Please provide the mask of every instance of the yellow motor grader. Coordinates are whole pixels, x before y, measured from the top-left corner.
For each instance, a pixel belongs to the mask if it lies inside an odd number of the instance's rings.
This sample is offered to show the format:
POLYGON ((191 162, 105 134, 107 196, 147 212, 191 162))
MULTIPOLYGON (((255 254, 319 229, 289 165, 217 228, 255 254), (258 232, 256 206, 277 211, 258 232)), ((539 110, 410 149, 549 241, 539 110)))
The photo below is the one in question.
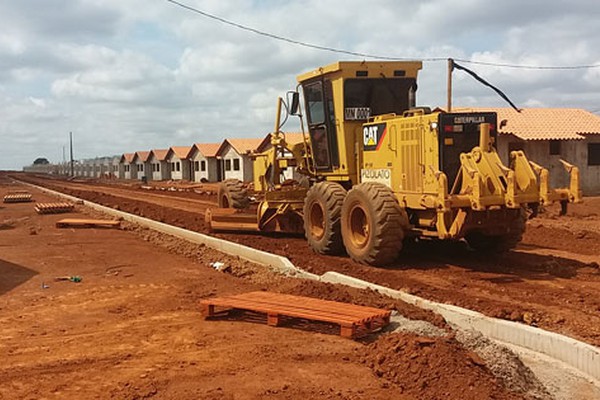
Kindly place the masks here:
POLYGON ((563 204, 581 201, 578 167, 562 162, 570 175, 569 188, 550 189, 548 171, 529 160, 522 151, 511 151, 509 165, 504 165, 496 150, 497 116, 490 112, 448 113, 415 106, 417 74, 423 63, 417 62, 338 62, 298 76, 298 89, 278 101, 275 129, 271 136, 272 148, 254 157, 254 189, 257 200, 256 212, 248 212, 248 197, 241 183, 229 180, 222 183, 218 195, 220 208, 209 210, 206 215, 207 224, 212 231, 247 231, 304 233, 313 251, 324 254, 348 254, 354 261, 379 266, 391 263, 398 255, 406 238, 456 240, 465 239, 473 249, 481 251, 504 251, 513 247, 521 240, 527 216, 537 213, 538 207, 559 201, 563 204), (299 88, 303 95, 307 129, 300 143, 288 143, 280 125, 282 111, 299 116, 303 132, 299 88), (304 177, 296 182, 282 179, 282 171, 290 167, 304 177))

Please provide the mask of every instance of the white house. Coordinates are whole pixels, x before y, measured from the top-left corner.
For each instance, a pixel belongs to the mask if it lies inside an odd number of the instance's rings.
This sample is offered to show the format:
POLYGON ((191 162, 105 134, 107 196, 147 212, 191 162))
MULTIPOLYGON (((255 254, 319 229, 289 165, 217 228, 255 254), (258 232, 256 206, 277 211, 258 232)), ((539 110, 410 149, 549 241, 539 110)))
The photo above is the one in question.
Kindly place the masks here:
POLYGON ((171 180, 191 180, 191 167, 188 158, 191 148, 186 146, 174 146, 169 148, 167 155, 166 160, 170 165, 171 175, 171 180))
POLYGON ((148 163, 152 172, 151 179, 157 181, 163 180, 167 180, 171 179, 170 170, 170 166, 166 159, 168 153, 168 149, 152 149, 148 159, 148 163))
POLYGON ((556 108, 523 108, 520 113, 510 108, 469 108, 452 111, 492 111, 497 113, 498 119, 498 133, 497 148, 502 161, 508 165, 510 152, 514 150, 523 150, 529 159, 548 169, 550 174, 550 184, 554 187, 567 187, 569 177, 560 161, 562 159, 579 167, 581 189, 585 195, 595 195, 600 194, 600 117, 582 109, 556 108))
POLYGON ((120 162, 120 158, 119 156, 115 156, 110 159, 110 177, 113 178, 118 178, 122 179, 121 166, 120 162))
POLYGON ((122 165, 123 173, 123 179, 137 179, 137 171, 134 162, 135 153, 125 153, 121 156, 120 163, 122 165))
POLYGON ((134 163, 137 175, 137 179, 151 179, 151 174, 147 171, 150 171, 151 167, 149 167, 148 162, 150 151, 136 151, 133 161, 133 165, 134 163))
POLYGON ((253 173, 252 160, 249 155, 262 143, 263 139, 225 139, 217 152, 217 158, 222 160, 220 166, 223 170, 223 179, 238 179, 244 182, 249 182, 253 180, 253 173))
POLYGON ((202 182, 206 181, 211 182, 217 182, 222 180, 222 169, 218 167, 217 152, 222 143, 197 143, 192 146, 189 154, 189 158, 191 165, 193 182, 202 182))

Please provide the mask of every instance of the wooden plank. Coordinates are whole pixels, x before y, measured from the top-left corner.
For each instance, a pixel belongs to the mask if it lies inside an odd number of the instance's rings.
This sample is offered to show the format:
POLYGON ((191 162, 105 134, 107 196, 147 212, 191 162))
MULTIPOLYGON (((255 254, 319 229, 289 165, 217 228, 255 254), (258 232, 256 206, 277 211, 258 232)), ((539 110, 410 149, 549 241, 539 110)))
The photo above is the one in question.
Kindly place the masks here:
MULTIPOLYGON (((266 306, 270 305, 279 306, 284 302, 289 306, 295 306, 299 311, 303 309, 311 310, 316 307, 320 310, 333 314, 344 316, 348 316, 356 319, 367 318, 376 315, 382 315, 389 314, 389 311, 374 308, 324 300, 289 295, 277 294, 277 298, 267 295, 262 294, 266 292, 251 292, 241 298, 253 301, 259 304, 266 306)), ((237 298, 235 295, 230 298, 237 298)))
POLYGON ((274 314, 279 313, 292 317, 319 320, 326 322, 331 322, 335 323, 344 322, 352 324, 359 321, 350 316, 340 315, 335 315, 325 312, 319 312, 319 310, 299 310, 295 308, 282 305, 278 306, 266 306, 249 301, 244 301, 239 299, 237 300, 219 302, 212 302, 213 306, 225 307, 248 310, 249 311, 256 311, 267 314, 270 313, 274 314))
POLYGON ((391 312, 386 310, 337 302, 297 296, 266 292, 252 292, 244 294, 201 300, 202 312, 205 317, 215 316, 215 308, 219 307, 227 309, 237 309, 262 313, 267 315, 267 324, 273 326, 279 326, 282 317, 316 321, 336 324, 340 326, 340 335, 346 337, 355 337, 366 334, 382 327, 389 323, 391 312))
POLYGON ((27 202, 31 202, 32 200, 32 195, 29 193, 9 193, 3 197, 3 202, 6 203, 14 203, 27 202))
POLYGON ((63 203, 39 203, 34 207, 36 212, 40 214, 59 213, 63 213, 70 212, 74 210, 74 205, 70 203, 61 202, 63 203))
MULTIPOLYGON (((316 305, 321 309, 325 309, 340 312, 345 309, 354 315, 363 314, 368 316, 374 313, 384 313, 387 311, 371 307, 355 305, 346 303, 298 296, 283 294, 277 294, 277 302, 284 300, 294 304, 298 304, 301 306, 307 306, 316 305)), ((260 300, 259 299, 269 300, 271 293, 265 292, 251 292, 244 298, 260 300)))

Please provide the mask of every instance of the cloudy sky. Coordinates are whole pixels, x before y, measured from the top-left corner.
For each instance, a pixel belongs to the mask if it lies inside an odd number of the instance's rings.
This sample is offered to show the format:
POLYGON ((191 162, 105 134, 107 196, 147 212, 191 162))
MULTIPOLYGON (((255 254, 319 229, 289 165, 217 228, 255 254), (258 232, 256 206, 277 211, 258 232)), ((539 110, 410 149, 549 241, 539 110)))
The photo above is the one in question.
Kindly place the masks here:
MULTIPOLYGON (((68 132, 73 131, 75 158, 79 159, 200 142, 218 142, 227 137, 263 137, 273 126, 276 98, 295 86, 295 75, 340 60, 359 60, 363 58, 311 49, 277 41, 229 26, 162 0, 2 0, 0 8, 0 169, 19 169, 41 156, 58 163, 68 151, 68 132)), ((488 63, 539 66, 600 65, 600 3, 596 0, 573 0, 566 2, 542 0, 369 0, 290 0, 179 0, 185 4, 236 23, 303 42, 381 56, 422 59, 451 57, 488 63)), ((463 64, 502 89, 520 107, 579 107, 600 114, 600 68, 565 70, 520 69, 472 64, 463 64)), ((420 75, 417 101, 419 105, 445 106, 445 61, 428 61, 420 75)), ((501 99, 458 70, 455 74, 454 105, 504 106, 501 99)))

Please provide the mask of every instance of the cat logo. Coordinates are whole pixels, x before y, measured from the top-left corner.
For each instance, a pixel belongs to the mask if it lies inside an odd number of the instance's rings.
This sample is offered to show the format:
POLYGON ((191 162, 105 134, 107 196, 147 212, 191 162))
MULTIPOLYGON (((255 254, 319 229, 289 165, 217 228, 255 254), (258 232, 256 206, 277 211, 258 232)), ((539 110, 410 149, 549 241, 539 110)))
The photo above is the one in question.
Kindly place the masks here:
POLYGON ((387 131, 385 122, 384 124, 379 124, 367 126, 363 126, 363 143, 365 151, 375 150, 379 149, 380 146, 387 131))

